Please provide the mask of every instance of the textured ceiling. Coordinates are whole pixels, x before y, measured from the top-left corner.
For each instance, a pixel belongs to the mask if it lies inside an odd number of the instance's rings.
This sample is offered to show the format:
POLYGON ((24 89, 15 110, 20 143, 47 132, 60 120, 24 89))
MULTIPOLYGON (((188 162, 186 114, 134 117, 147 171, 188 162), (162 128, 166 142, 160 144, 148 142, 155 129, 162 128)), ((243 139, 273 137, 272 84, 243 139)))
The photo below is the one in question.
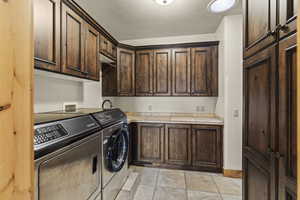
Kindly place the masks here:
POLYGON ((165 6, 158 5, 152 0, 74 0, 83 8, 109 32, 118 40, 125 40, 145 38, 174 36, 211 33, 215 32, 224 15, 241 13, 241 3, 231 10, 222 14, 218 14, 210 13, 207 9, 207 5, 212 0, 175 0, 171 5, 165 6))

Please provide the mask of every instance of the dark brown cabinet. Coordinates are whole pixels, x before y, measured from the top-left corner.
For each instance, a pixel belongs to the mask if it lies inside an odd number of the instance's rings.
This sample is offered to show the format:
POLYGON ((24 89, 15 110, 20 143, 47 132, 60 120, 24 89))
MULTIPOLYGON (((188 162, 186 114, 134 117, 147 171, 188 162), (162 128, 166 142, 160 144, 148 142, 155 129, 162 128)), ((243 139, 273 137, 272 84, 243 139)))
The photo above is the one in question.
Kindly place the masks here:
POLYGON ((297 39, 296 35, 292 35, 279 43, 279 113, 279 151, 276 155, 278 159, 279 165, 279 199, 286 200, 296 200, 297 188, 297 118, 297 101, 296 92, 297 78, 296 80, 297 72, 297 39))
POLYGON ((223 166, 223 145, 222 126, 204 125, 174 124, 137 123, 132 123, 130 127, 137 127, 131 129, 132 141, 133 163, 138 165, 149 166, 153 166, 182 169, 199 170, 217 172, 222 172, 223 166))
POLYGON ((217 52, 214 47, 201 47, 197 48, 192 48, 191 51, 191 95, 194 96, 218 96, 218 78, 217 73, 218 75, 218 69, 217 52))
POLYGON ((164 154, 163 156, 164 150, 164 124, 139 123, 138 122, 137 129, 137 133, 136 131, 137 137, 137 161, 141 162, 162 163, 163 163, 164 159, 164 154))
POLYGON ((171 79, 171 49, 162 49, 158 50, 154 50, 154 71, 153 69, 154 95, 157 96, 170 96, 172 87, 171 84, 172 84, 171 79))
POLYGON ((213 126, 193 125, 192 128, 192 166, 197 168, 210 169, 215 169, 212 171, 217 171, 221 172, 223 162, 222 159, 222 154, 223 150, 222 141, 223 139, 220 127, 213 126))
POLYGON ((81 77, 85 76, 84 72, 85 68, 84 61, 85 63, 85 53, 84 49, 85 45, 85 23, 83 19, 76 13, 71 9, 64 4, 62 4, 62 64, 62 72, 68 74, 81 77))
POLYGON ((190 94, 190 87, 191 79, 190 75, 191 71, 190 58, 190 48, 181 48, 179 49, 173 49, 172 52, 172 95, 175 96, 189 96, 190 94))
POLYGON ((135 94, 135 53, 134 51, 120 48, 118 50, 118 62, 117 69, 118 89, 118 95, 121 96, 134 96, 135 94))
POLYGON ((190 166, 192 157, 191 150, 190 145, 191 147, 191 126, 189 125, 173 124, 167 124, 165 130, 165 163, 173 165, 186 166, 184 165, 190 166))
POLYGON ((252 55, 259 50, 269 45, 274 42, 275 42, 276 38, 276 23, 276 14, 277 4, 276 6, 277 0, 260 1, 262 0, 243 0, 244 14, 244 57, 248 57, 252 55))
POLYGON ((99 43, 99 32, 89 24, 86 24, 86 31, 85 36, 86 40, 85 45, 85 67, 84 74, 87 78, 95 80, 99 80, 99 59, 98 55, 99 43))
POLYGON ((107 56, 112 59, 115 60, 117 59, 117 49, 116 45, 115 45, 109 40, 104 36, 102 34, 100 37, 100 49, 99 47, 100 53, 101 53, 106 56, 107 56))
POLYGON ((136 57, 135 76, 135 84, 136 96, 142 96, 153 95, 153 50, 145 50, 143 51, 136 51, 136 57))
POLYGON ((243 137, 244 177, 244 200, 253 200, 260 195, 264 194, 260 199, 275 199, 276 183, 276 170, 274 153, 276 150, 275 142, 276 142, 276 64, 276 50, 275 45, 267 49, 244 61, 244 133, 243 137), (260 187, 264 183, 268 185, 260 187))
POLYGON ((35 61, 35 67, 42 69, 59 72, 60 70, 60 0, 35 0, 33 6, 34 4, 34 16, 35 48, 34 55, 35 61))

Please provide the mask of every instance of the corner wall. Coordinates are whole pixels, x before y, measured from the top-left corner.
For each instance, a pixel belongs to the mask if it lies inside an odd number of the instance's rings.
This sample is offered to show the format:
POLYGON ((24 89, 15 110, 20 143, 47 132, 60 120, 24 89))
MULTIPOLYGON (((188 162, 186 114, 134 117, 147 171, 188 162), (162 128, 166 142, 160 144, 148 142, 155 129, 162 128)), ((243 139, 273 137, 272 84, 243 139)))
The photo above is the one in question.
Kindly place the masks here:
POLYGON ((233 15, 224 17, 216 33, 217 36, 220 41, 219 56, 219 83, 220 95, 216 107, 216 113, 219 115, 224 117, 224 169, 238 170, 242 169, 242 98, 243 97, 242 88, 243 83, 242 78, 243 61, 242 56, 243 49, 242 48, 242 36, 243 30, 242 23, 242 15, 233 15))

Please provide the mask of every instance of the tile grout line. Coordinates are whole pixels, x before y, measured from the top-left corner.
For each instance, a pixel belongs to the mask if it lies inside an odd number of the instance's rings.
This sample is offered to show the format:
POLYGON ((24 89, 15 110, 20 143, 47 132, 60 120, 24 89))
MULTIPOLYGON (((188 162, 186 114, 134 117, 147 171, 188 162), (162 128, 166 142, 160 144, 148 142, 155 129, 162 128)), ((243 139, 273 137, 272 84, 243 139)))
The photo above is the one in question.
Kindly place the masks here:
POLYGON ((220 196, 220 200, 223 200, 223 197, 221 193, 217 184, 212 175, 211 176, 212 180, 216 187, 219 195, 220 196))

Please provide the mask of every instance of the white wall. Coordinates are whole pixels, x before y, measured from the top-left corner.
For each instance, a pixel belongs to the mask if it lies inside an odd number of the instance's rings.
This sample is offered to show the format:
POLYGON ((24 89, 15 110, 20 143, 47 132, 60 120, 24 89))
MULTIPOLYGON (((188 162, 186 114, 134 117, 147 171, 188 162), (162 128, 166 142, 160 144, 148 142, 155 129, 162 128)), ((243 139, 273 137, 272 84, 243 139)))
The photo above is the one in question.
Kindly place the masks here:
POLYGON ((216 109, 216 113, 224 117, 224 168, 227 169, 242 170, 242 96, 243 98, 242 89, 242 62, 242 17, 241 15, 225 16, 216 33, 216 34, 220 41, 219 57, 220 67, 219 77, 220 87, 220 96, 217 103, 216 109), (238 111, 238 117, 234 117, 234 112, 238 111))
POLYGON ((53 73, 45 72, 41 72, 38 70, 36 70, 35 79, 35 91, 34 112, 36 113, 54 111, 59 110, 63 110, 63 103, 74 103, 78 104, 78 107, 98 107, 101 103, 101 86, 100 82, 79 80, 80 79, 73 79, 67 76, 61 75, 57 76, 53 73))
POLYGON ((123 110, 129 112, 170 112, 175 113, 173 112, 180 113, 196 113, 215 114, 215 106, 217 101, 217 97, 158 97, 112 97, 110 98, 105 98, 112 100, 114 106, 119 107, 123 110))

